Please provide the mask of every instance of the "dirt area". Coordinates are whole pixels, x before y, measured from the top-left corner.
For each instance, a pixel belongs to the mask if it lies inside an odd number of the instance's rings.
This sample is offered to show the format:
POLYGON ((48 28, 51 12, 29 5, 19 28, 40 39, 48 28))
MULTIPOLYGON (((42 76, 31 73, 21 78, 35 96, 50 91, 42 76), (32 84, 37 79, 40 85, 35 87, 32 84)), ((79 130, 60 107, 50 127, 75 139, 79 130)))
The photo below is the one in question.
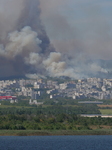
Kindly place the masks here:
POLYGON ((112 108, 112 105, 96 105, 99 107, 103 108, 107 107, 112 108))
POLYGON ((94 125, 89 127, 93 130, 96 129, 111 129, 112 127, 110 126, 102 125, 98 125, 96 126, 94 125))

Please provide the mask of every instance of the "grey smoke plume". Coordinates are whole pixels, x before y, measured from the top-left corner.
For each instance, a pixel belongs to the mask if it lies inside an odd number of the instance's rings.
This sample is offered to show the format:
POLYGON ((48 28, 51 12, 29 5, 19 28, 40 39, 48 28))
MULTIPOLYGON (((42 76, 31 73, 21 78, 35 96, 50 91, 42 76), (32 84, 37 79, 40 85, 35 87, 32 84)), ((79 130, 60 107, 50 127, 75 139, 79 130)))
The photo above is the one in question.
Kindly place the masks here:
POLYGON ((1 72, 0 77, 7 76, 15 76, 26 75, 27 77, 31 77, 44 76, 48 75, 51 76, 68 76, 73 77, 74 73, 72 69, 72 75, 71 73, 71 69, 68 69, 68 67, 60 52, 55 52, 55 51, 53 47, 50 43, 50 41, 42 24, 40 17, 41 10, 40 8, 40 4, 39 0, 22 0, 18 1, 16 0, 11 0, 7 2, 7 0, 0 0, 0 21, 1 19, 0 26, 0 68, 1 72))
MULTIPOLYGON (((68 76, 72 78, 80 78, 87 77, 90 75, 95 73, 95 75, 100 72, 107 74, 109 72, 97 63, 87 60, 87 57, 90 56, 88 51, 91 47, 91 40, 89 44, 85 42, 88 38, 85 41, 80 38, 80 33, 77 27, 70 26, 70 25, 66 18, 63 14, 60 6, 64 7, 68 4, 67 0, 64 1, 66 2, 55 0, 56 1, 48 0, 0 0, 0 68, 1 72, 0 73, 0 77, 19 76, 26 76, 30 78, 44 77, 47 76, 57 77, 64 76, 68 76), (53 47, 50 41, 51 40, 54 46, 53 47), (48 33, 47 36, 46 29, 48 33)), ((89 37, 89 33, 85 36, 89 37)), ((94 41, 96 45, 95 39, 94 41)))
POLYGON ((47 32, 53 44, 58 52, 62 52, 61 53, 64 57, 69 69, 70 68, 70 66, 73 71, 73 76, 83 77, 96 76, 102 77, 102 75, 106 77, 107 77, 109 72, 112 72, 110 67, 107 65, 109 59, 112 59, 112 49, 111 51, 112 43, 112 25, 110 12, 112 12, 112 2, 108 1, 104 1, 88 0, 85 1, 81 0, 64 0, 66 1, 60 0, 53 1, 51 0, 41 0, 41 11, 42 9, 41 17, 43 21, 46 26, 47 32), (102 64, 102 59, 105 60, 102 64), (51 5, 48 4, 50 3, 51 5))
POLYGON ((50 41, 47 35, 41 22, 40 15, 40 9, 39 0, 9 0, 11 1, 4 0, 0 0, 0 71, 1 69, 0 77, 9 76, 22 76, 28 73, 33 72, 41 72, 42 74, 42 69, 44 69, 43 65, 41 70, 41 68, 37 69, 38 67, 38 63, 42 63, 42 58, 47 57, 51 51, 55 51, 53 47, 50 43, 50 41))

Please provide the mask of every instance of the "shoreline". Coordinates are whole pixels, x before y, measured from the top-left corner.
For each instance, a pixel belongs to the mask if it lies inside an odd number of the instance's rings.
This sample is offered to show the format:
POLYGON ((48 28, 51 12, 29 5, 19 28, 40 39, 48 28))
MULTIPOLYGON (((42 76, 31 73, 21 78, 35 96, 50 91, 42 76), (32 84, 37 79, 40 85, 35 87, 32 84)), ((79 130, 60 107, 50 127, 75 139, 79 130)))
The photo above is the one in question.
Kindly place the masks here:
POLYGON ((0 136, 62 136, 69 135, 67 136, 72 135, 112 135, 112 129, 104 129, 106 130, 102 129, 98 129, 94 130, 0 130, 0 136))

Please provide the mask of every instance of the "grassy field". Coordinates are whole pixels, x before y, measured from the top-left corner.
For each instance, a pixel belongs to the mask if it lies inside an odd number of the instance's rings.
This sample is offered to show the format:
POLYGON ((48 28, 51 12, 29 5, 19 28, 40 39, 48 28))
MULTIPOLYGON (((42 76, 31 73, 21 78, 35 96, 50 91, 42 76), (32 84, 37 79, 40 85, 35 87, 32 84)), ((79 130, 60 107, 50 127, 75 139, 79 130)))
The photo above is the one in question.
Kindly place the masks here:
POLYGON ((54 130, 50 131, 44 130, 45 131, 40 130, 42 131, 38 130, 0 130, 0 136, 38 136, 43 135, 41 136, 60 135, 112 135, 112 129, 99 129, 95 130, 54 130))
POLYGON ((99 109, 102 115, 112 115, 112 109, 99 109))
POLYGON ((111 108, 112 108, 112 105, 97 105, 98 107, 103 108, 108 108, 106 107, 111 108))

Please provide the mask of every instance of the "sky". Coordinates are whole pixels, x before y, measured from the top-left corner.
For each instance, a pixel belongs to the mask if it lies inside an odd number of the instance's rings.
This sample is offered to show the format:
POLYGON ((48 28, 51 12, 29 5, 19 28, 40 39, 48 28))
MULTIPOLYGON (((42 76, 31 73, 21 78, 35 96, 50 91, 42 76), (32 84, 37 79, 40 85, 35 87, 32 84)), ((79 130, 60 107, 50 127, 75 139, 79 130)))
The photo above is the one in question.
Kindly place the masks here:
POLYGON ((112 43, 112 15, 111 17, 112 11, 112 1, 110 0, 42 0, 40 1, 41 11, 42 9, 41 17, 43 21, 43 23, 50 38, 50 39, 58 51, 61 49, 68 52, 67 48, 68 49, 70 48, 72 52, 75 52, 75 54, 80 53, 78 52, 83 53, 89 57, 94 57, 98 59, 112 59, 112 49, 111 51, 112 43))

